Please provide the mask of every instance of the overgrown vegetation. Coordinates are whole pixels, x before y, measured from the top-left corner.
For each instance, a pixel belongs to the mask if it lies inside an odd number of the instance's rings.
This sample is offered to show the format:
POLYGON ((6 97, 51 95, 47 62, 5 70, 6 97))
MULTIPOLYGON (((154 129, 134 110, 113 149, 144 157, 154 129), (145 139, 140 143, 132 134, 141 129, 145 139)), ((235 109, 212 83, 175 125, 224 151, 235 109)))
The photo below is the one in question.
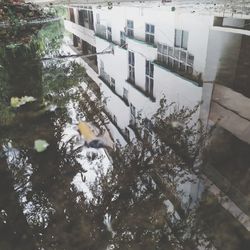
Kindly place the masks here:
POLYGON ((29 43, 33 35, 39 31, 43 24, 39 22, 45 19, 53 17, 55 13, 49 11, 47 12, 44 11, 36 5, 29 3, 22 3, 24 2, 18 3, 19 2, 14 3, 11 1, 4 1, 0 3, 0 45, 13 44, 18 44, 29 43))

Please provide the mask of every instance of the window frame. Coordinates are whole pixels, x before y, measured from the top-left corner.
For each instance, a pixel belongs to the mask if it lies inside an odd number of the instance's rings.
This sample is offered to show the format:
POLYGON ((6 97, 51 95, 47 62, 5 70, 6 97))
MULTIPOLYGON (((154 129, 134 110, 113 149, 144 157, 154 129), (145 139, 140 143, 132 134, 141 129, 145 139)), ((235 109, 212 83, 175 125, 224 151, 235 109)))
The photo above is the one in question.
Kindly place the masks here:
POLYGON ((154 42, 155 32, 155 25, 147 23, 145 25, 145 42, 149 44, 154 44, 155 40, 154 42))
POLYGON ((145 91, 148 95, 153 97, 154 81, 154 65, 151 61, 147 60, 145 62, 145 91))
POLYGON ((125 88, 123 88, 123 100, 124 98, 127 102, 128 100, 128 90, 125 88))
POLYGON ((128 67, 129 65, 128 71, 129 75, 128 79, 134 84, 135 84, 135 59, 134 52, 130 51, 128 51, 128 67))
POLYGON ((111 77, 110 78, 110 85, 111 89, 115 91, 115 85, 116 87, 115 79, 111 77))
POLYGON ((175 38, 174 43, 175 47, 185 49, 183 50, 187 50, 188 48, 188 44, 189 32, 185 30, 177 29, 175 29, 175 38))
POLYGON ((134 21, 133 20, 129 20, 128 18, 126 25, 126 32, 128 37, 130 38, 134 38, 134 21), (132 25, 129 25, 130 24, 132 25))
POLYGON ((107 40, 111 42, 112 40, 112 27, 111 26, 107 26, 107 40))
POLYGON ((126 45, 126 35, 124 31, 120 31, 120 46, 123 47, 126 45))

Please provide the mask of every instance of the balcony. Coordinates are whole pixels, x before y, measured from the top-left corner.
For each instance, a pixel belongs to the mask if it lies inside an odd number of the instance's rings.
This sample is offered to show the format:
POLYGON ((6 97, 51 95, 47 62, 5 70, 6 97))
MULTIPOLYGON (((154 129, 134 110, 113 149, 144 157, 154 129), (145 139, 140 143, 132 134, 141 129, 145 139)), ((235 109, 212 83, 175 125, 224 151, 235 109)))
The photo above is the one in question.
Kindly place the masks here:
POLYGON ((153 61, 155 62, 153 63, 159 67, 166 69, 181 76, 182 77, 191 81, 196 85, 200 87, 204 86, 203 85, 203 80, 202 75, 201 73, 195 74, 193 72, 193 68, 189 67, 186 69, 183 68, 182 65, 178 66, 179 62, 175 62, 173 59, 174 63, 170 63, 165 61, 162 61, 158 55, 157 60, 153 61))
POLYGON ((140 86, 136 85, 134 81, 128 78, 126 81, 131 86, 134 88, 143 95, 148 98, 153 102, 156 102, 156 98, 152 95, 151 95, 142 88, 140 86))

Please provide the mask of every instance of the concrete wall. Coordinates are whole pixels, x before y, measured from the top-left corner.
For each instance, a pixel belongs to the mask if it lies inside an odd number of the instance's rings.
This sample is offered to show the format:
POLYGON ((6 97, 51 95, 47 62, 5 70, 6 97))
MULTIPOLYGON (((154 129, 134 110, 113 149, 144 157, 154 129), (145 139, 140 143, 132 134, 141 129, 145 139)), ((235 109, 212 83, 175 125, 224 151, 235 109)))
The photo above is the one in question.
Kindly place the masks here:
POLYGON ((136 7, 114 7, 110 10, 104 8, 95 10, 94 18, 96 18, 96 14, 99 14, 101 24, 112 27, 112 39, 119 44, 120 40, 120 31, 123 31, 126 26, 126 21, 130 20, 134 21, 134 36, 139 42, 128 38, 128 48, 133 49, 139 53, 143 54, 146 57, 151 60, 155 60, 157 57, 157 51, 149 45, 140 41, 145 41, 145 23, 155 25, 155 44, 160 43, 168 44, 170 46, 174 46, 175 33, 175 29, 182 29, 189 32, 188 45, 188 51, 194 55, 194 70, 198 73, 203 73, 206 65, 206 56, 209 32, 209 28, 213 26, 213 16, 205 15, 200 15, 192 13, 182 13, 177 11, 175 12, 171 11, 170 7, 165 6, 148 8, 140 6, 136 7))
POLYGON ((238 138, 243 141, 250 143, 250 98, 245 97, 241 94, 234 91, 229 88, 219 85, 215 84, 212 98, 211 109, 209 119, 230 132, 238 138))
POLYGON ((225 83, 229 86, 232 85, 234 80, 241 46, 242 35, 229 32, 223 32, 215 30, 210 30, 207 54, 206 69, 204 77, 204 81, 211 82, 215 81, 225 83))

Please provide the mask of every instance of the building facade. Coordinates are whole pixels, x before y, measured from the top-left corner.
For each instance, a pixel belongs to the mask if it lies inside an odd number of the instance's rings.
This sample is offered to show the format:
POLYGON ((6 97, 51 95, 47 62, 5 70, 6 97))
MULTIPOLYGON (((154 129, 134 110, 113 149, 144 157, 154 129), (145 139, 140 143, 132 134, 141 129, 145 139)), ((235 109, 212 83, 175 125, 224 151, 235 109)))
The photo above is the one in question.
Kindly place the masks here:
POLYGON ((192 108, 201 101, 200 115, 193 119, 201 118, 208 130, 217 125, 208 144, 202 166, 206 181, 194 184, 186 183, 181 188, 194 200, 198 200, 207 182, 212 183, 218 189, 209 189, 213 195, 218 196, 214 190, 218 190, 233 203, 229 206, 222 202, 221 205, 241 223, 250 232, 249 207, 249 194, 247 185, 249 179, 250 131, 250 78, 249 71, 250 61, 249 20, 245 17, 233 17, 207 13, 199 14, 195 12, 177 11, 169 5, 161 6, 156 5, 149 8, 142 4, 133 4, 108 7, 93 6, 89 7, 76 6, 69 9, 69 20, 65 20, 65 27, 72 35, 72 46, 83 54, 92 56, 83 58, 87 72, 93 80, 97 83, 106 99, 105 104, 107 113, 116 129, 111 131, 115 138, 125 142, 134 138, 138 114, 149 119, 158 109, 160 99, 165 96, 169 102, 176 102, 180 107, 185 106, 192 108))
POLYGON ((121 6, 108 9, 108 7, 98 8, 98 5, 91 8, 70 8, 70 21, 65 21, 66 29, 73 33, 73 44, 83 52, 88 49, 88 53, 112 51, 112 53, 100 54, 92 58, 96 75, 99 79, 98 83, 105 97, 112 97, 107 99, 106 105, 107 111, 126 137, 132 139, 134 135, 133 127, 136 123, 136 118, 139 113, 144 117, 150 118, 156 111, 161 98, 165 96, 169 102, 175 102, 180 106, 187 106, 191 108, 201 101, 202 87, 202 80, 205 69, 206 59, 206 49, 210 27, 213 22, 213 18, 209 16, 201 16, 189 14, 177 14, 166 6, 160 9, 156 7, 150 8, 131 6, 121 6), (200 25, 195 25, 198 17, 200 25), (86 21, 82 21, 84 15, 86 21), (84 12, 85 14, 78 14, 84 12))

